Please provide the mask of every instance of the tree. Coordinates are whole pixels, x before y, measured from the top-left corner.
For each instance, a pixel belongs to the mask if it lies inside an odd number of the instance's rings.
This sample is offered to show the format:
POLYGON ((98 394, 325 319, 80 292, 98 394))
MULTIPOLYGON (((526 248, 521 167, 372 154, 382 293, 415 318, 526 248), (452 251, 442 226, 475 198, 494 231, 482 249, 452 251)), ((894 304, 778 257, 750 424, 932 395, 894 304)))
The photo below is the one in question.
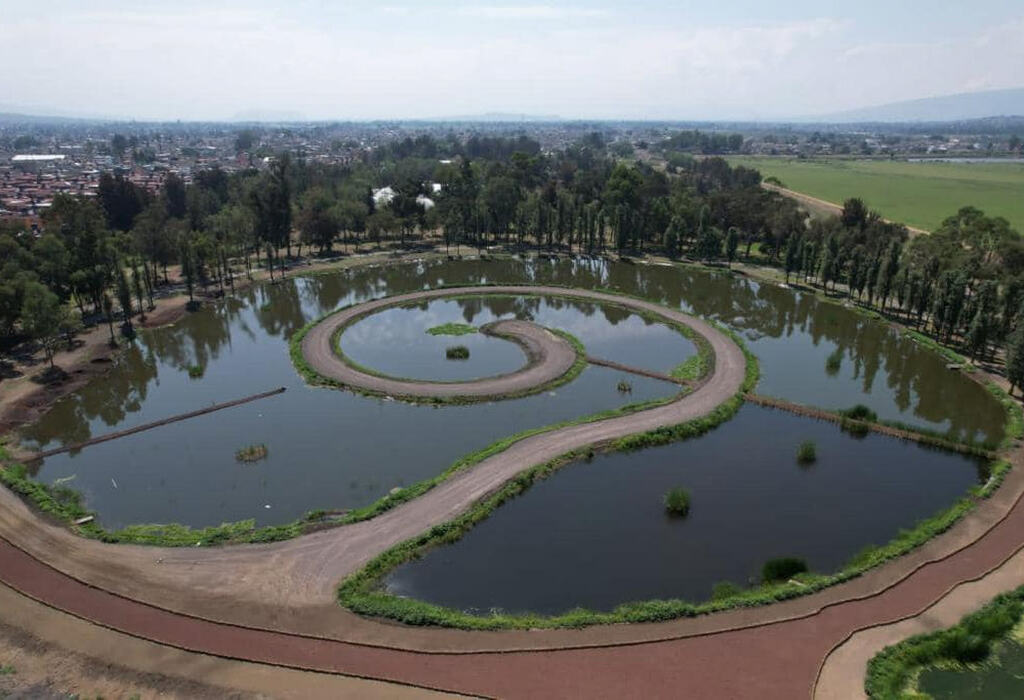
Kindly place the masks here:
POLYGON ((57 295, 38 282, 31 282, 25 285, 23 306, 21 312, 22 329, 33 339, 40 343, 43 348, 51 368, 54 368, 54 354, 57 338, 66 314, 57 295))
POLYGON ((738 230, 734 227, 730 227, 726 235, 725 242, 725 246, 727 265, 730 267, 735 258, 739 243, 739 239, 738 230))
POLYGON ((1015 326, 1006 349, 1006 363, 1007 377, 1010 383, 1010 392, 1012 393, 1014 388, 1024 386, 1024 304, 1016 314, 1015 326))
POLYGON ((332 203, 324 189, 315 189, 306 193, 298 214, 297 223, 301 236, 300 240, 311 246, 317 246, 321 254, 331 247, 339 231, 338 217, 332 203))
POLYGON ((174 173, 169 173, 164 180, 162 194, 166 209, 167 215, 173 218, 181 218, 185 216, 187 212, 187 199, 185 183, 179 176, 174 173))
POLYGON ((802 254, 802 237, 796 234, 792 234, 789 238, 786 245, 784 259, 784 267, 787 285, 789 282, 791 273, 797 270, 802 254))
POLYGON ((843 226, 848 229, 855 229, 862 230, 867 224, 869 217, 869 212, 864 202, 858 198, 850 198, 844 202, 842 211, 840 218, 843 226))
POLYGON ((706 227, 699 235, 695 247, 694 252, 697 258, 704 261, 710 261, 715 260, 721 257, 722 247, 722 238, 720 232, 713 227, 706 227))
POLYGON ((132 304, 132 290, 126 275, 122 261, 119 259, 115 261, 116 269, 115 277, 116 283, 116 292, 121 309, 124 323, 123 329, 126 336, 130 338, 134 336, 134 330, 131 318, 133 313, 132 304))

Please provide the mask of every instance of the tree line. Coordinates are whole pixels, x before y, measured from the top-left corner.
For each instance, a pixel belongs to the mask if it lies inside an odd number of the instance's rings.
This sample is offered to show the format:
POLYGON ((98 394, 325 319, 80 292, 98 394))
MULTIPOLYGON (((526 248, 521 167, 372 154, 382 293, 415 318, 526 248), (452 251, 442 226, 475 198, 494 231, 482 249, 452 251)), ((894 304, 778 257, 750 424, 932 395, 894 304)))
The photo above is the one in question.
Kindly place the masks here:
MULTIPOLYGON (((160 289, 172 283, 169 268, 176 267, 191 302, 199 289, 220 293, 257 267, 267 267, 272 278, 287 260, 306 252, 328 255, 369 244, 406 246, 427 236, 441 236, 447 248, 496 246, 590 254, 655 252, 709 262, 755 259, 781 267, 787 276, 894 315, 945 342, 959 343, 976 358, 993 360, 1005 349, 1011 364, 1020 356, 1019 384, 1024 373, 1024 324, 1017 323, 1024 287, 1024 244, 1006 222, 970 208, 959 211, 931 235, 909 239, 906 227, 886 222, 857 199, 847 201, 840 216, 811 219, 791 200, 761 187, 760 173, 715 157, 677 157, 664 168, 622 157, 596 133, 548 153, 529 137, 408 138, 385 144, 348 165, 328 165, 279 153, 265 168, 228 173, 216 168, 195 173, 190 183, 170 173, 157 194, 150 194, 119 174, 103 174, 96 198, 59 195, 44 216, 41 236, 8 226, 0 232, 0 343, 6 347, 29 335, 52 348, 60 337, 70 338, 80 320, 107 319, 114 340, 114 318, 131 334, 133 317, 152 309, 160 289)), ((733 149, 742 144, 734 136, 680 132, 664 144, 667 151, 733 149)))

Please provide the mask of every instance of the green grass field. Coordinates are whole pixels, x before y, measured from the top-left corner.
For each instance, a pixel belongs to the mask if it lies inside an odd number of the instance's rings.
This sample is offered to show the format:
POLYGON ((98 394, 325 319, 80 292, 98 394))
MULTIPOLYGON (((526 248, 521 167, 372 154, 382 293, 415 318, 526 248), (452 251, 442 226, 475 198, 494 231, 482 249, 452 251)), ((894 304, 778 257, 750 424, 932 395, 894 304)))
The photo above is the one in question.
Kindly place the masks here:
POLYGON ((958 163, 836 159, 799 160, 788 158, 754 157, 729 157, 730 163, 756 168, 766 177, 773 176, 781 180, 787 188, 838 204, 851 197, 859 197, 886 218, 917 228, 933 230, 946 218, 963 206, 975 206, 991 216, 1003 216, 1017 231, 1024 232, 1024 161, 1001 163, 958 163))

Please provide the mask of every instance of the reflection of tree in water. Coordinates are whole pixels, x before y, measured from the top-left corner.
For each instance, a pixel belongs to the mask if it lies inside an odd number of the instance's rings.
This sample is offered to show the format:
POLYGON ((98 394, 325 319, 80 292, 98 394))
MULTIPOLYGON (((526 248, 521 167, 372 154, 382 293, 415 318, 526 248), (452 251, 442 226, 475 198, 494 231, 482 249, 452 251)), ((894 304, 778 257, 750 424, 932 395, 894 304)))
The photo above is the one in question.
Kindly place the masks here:
POLYGON ((190 315, 176 326, 155 330, 142 336, 143 343, 158 360, 183 372, 193 365, 205 367, 218 358, 225 347, 230 347, 232 330, 248 306, 240 300, 229 298, 219 305, 203 309, 190 315))
MULTIPOLYGON (((189 316, 174 327, 145 332, 106 377, 57 404, 41 421, 22 430, 23 437, 41 444, 57 441, 66 444, 90 439, 89 421, 99 418, 108 426, 117 426, 147 398, 148 383, 157 377, 157 359, 184 372, 190 365, 206 366, 218 358, 236 330, 255 340, 263 334, 287 339, 308 321, 349 303, 426 288, 463 284, 532 282, 584 288, 612 288, 723 322, 755 342, 761 338, 792 339, 794 343, 830 344, 823 356, 838 350, 863 391, 870 394, 882 369, 896 407, 932 424, 948 423, 951 435, 973 436, 983 429, 991 440, 1001 438, 1002 410, 980 385, 957 373, 947 371, 943 359, 880 324, 807 295, 738 277, 695 269, 607 263, 600 260, 504 261, 435 262, 353 269, 338 274, 292 279, 280 284, 257 286, 189 316)), ((464 318, 470 324, 485 309, 495 316, 536 319, 542 302, 554 309, 574 307, 589 316, 599 311, 614 325, 632 314, 612 306, 537 297, 471 297, 458 301, 464 318)), ((819 367, 802 368, 807 381, 823 381, 825 359, 819 367)))
POLYGON ((125 350, 117 366, 99 380, 91 382, 81 389, 59 402, 39 421, 22 429, 21 433, 23 437, 36 443, 41 447, 55 441, 64 446, 89 440, 92 436, 90 422, 98 418, 107 426, 116 426, 123 422, 127 414, 139 411, 148 394, 149 383, 157 378, 157 362, 149 350, 134 344, 125 350))
MULTIPOLYGON (((972 438, 980 432, 990 439, 1000 439, 1004 413, 983 388, 968 378, 945 369, 945 360, 886 327, 883 323, 865 320, 854 312, 821 301, 810 295, 737 277, 690 268, 666 268, 655 266, 593 264, 564 261, 555 266, 545 262, 538 281, 569 284, 582 287, 606 286, 723 322, 755 341, 761 338, 793 338, 796 343, 803 334, 816 347, 826 340, 850 359, 853 375, 866 395, 873 391, 880 370, 884 370, 885 380, 897 408, 932 424, 948 423, 949 434, 972 438)), ((824 359, 820 368, 806 368, 807 381, 815 381, 824 371, 824 359)))

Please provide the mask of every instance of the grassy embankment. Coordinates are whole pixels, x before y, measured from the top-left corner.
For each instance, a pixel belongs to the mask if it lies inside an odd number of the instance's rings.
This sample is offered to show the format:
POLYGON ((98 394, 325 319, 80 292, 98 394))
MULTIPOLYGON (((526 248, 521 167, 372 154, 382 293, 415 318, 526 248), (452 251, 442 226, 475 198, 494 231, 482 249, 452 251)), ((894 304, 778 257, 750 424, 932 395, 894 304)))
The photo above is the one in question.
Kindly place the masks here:
POLYGON ((998 642, 1006 637, 1020 622, 1024 613, 1024 586, 1010 592, 1001 594, 981 609, 965 617, 955 626, 936 632, 914 636, 898 644, 887 647, 869 661, 864 687, 866 694, 874 700, 892 700, 921 697, 913 687, 922 670, 932 667, 971 667, 985 662, 998 642))
POLYGON ((972 163, 918 162, 829 158, 806 159, 740 156, 727 158, 730 164, 756 168, 766 177, 777 177, 786 188, 840 205, 846 198, 859 197, 888 219, 929 231, 937 229, 943 219, 965 206, 974 206, 991 216, 1003 216, 1017 231, 1024 231, 1024 161, 1008 161, 1004 163, 972 163))

